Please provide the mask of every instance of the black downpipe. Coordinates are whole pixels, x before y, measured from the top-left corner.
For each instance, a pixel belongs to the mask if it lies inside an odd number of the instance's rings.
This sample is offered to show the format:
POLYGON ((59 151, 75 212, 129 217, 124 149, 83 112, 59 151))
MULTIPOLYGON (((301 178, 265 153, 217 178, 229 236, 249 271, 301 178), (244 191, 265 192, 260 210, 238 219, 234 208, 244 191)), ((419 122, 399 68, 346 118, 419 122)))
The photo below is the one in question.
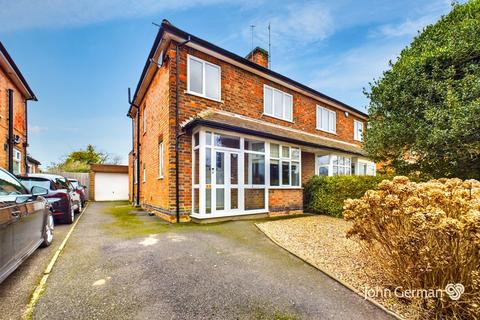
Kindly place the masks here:
POLYGON ((130 112, 127 116, 132 119, 132 150, 134 155, 133 159, 134 163, 133 165, 137 169, 133 171, 132 178, 132 197, 135 199, 134 204, 139 207, 140 203, 140 178, 139 180, 140 174, 140 141, 139 143, 140 135, 140 110, 139 106, 135 105, 131 98, 131 92, 129 87, 128 90, 128 101, 131 107, 136 108, 137 112, 136 111, 137 121, 137 137, 136 152, 134 151, 135 145, 135 140, 134 119, 130 112), (137 194, 135 197, 135 181, 137 181, 137 194))
POLYGON ((140 176, 140 108, 137 107, 137 114, 136 112, 137 120, 137 143, 136 148, 137 146, 136 155, 136 172, 137 190, 136 205, 139 206, 140 204, 140 183, 141 185, 140 176))
POLYGON ((13 173, 13 148, 14 144, 13 129, 13 91, 12 89, 8 89, 8 169, 10 173, 13 173))
MULTIPOLYGON (((135 125, 133 117, 131 117, 132 121, 132 158, 133 162, 132 164, 134 168, 135 166, 136 157, 135 146, 135 129, 134 131, 135 125)), ((132 170, 132 188, 131 192, 132 196, 132 203, 135 203, 135 174, 136 176, 135 170, 132 170)))
POLYGON ((28 100, 29 99, 25 100, 24 109, 25 107, 25 133, 24 152, 24 170, 25 174, 28 174, 29 172, 28 161, 27 149, 29 145, 28 144, 28 110, 27 108, 28 104, 28 100))
POLYGON ((180 221, 180 210, 179 181, 179 145, 180 139, 179 114, 179 59, 180 61, 179 54, 179 49, 183 46, 190 41, 190 35, 187 40, 180 43, 177 43, 176 48, 176 100, 175 121, 176 119, 175 128, 175 164, 176 162, 175 169, 175 185, 176 207, 176 220, 178 224, 180 221))

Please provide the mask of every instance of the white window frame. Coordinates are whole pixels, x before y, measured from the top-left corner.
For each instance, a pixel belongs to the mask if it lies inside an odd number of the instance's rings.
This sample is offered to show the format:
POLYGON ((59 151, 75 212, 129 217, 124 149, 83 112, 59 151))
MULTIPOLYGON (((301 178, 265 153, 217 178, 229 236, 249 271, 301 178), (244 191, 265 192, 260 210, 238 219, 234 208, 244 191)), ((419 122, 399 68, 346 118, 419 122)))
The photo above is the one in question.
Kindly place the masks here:
POLYGON ((146 115, 147 105, 145 104, 143 108, 143 114, 142 112, 143 120, 143 133, 145 134, 147 131, 147 119, 146 115))
POLYGON ((21 164, 22 154, 19 150, 14 148, 13 151, 13 162, 17 163, 18 165, 18 172, 13 172, 13 174, 21 174, 22 170, 21 169, 21 164))
POLYGON ((142 165, 143 167, 143 183, 146 183, 146 165, 143 161, 142 165))
POLYGON ((269 154, 269 167, 265 169, 268 170, 270 175, 270 164, 272 160, 279 161, 279 185, 277 186, 271 185, 271 179, 269 179, 268 188, 273 189, 296 189, 301 188, 301 149, 297 146, 292 146, 274 142, 269 142, 270 150, 272 145, 279 145, 279 157, 272 157, 271 152, 269 154), (298 163, 299 167, 299 185, 292 185, 292 175, 291 171, 292 163, 298 163), (283 180, 282 163, 289 163, 289 184, 283 184, 283 180), (298 149, 299 153, 299 159, 295 161, 292 157, 292 149, 298 149), (289 153, 288 157, 284 157, 282 151, 284 147, 289 148, 289 153))
POLYGON ((164 140, 160 141, 158 145, 159 167, 159 179, 163 179, 164 177, 164 156, 163 141, 164 140))
POLYGON ((360 121, 356 120, 354 120, 354 140, 357 141, 363 141, 364 125, 364 123, 360 121))
POLYGON ((331 166, 332 172, 332 176, 335 176, 333 172, 335 167, 337 168, 337 174, 335 175, 341 175, 339 174, 339 170, 341 167, 344 171, 348 169, 349 174, 344 173, 343 175, 348 176, 352 175, 351 169, 352 163, 352 157, 347 155, 334 154, 330 157, 332 168, 331 166), (340 158, 343 158, 344 162, 346 159, 349 159, 349 163, 347 166, 345 163, 343 164, 344 165, 340 164, 340 158), (337 164, 334 164, 334 157, 337 157, 337 164))
POLYGON ((317 105, 316 114, 316 129, 319 130, 330 133, 336 134, 336 113, 335 111, 319 105, 317 105), (323 110, 327 111, 329 116, 328 121, 328 128, 323 128, 321 127, 322 123, 321 119, 322 113, 323 110), (330 128, 330 117, 333 116, 333 128, 330 128))
POLYGON ((191 55, 187 55, 187 93, 193 95, 194 95, 219 102, 221 102, 221 67, 218 65, 209 62, 191 55), (210 97, 206 95, 206 78, 205 65, 209 65, 218 69, 218 81, 219 85, 218 92, 218 99, 216 98, 210 97), (193 60, 202 63, 202 93, 195 92, 190 89, 190 61, 193 60))
POLYGON ((374 162, 362 159, 358 159, 358 160, 354 162, 355 170, 355 175, 362 176, 376 176, 376 166, 374 162), (365 165, 366 168, 365 173, 366 174, 360 174, 359 169, 360 164, 365 165))
POLYGON ((293 122, 293 117, 294 103, 293 96, 285 92, 264 84, 263 96, 264 104, 264 110, 263 114, 268 116, 290 122, 293 122), (275 101, 274 103, 275 92, 279 92, 283 95, 282 116, 283 117, 279 117, 275 115, 275 101), (268 113, 266 109, 266 104, 265 93, 267 88, 271 90, 272 94, 272 96, 271 100, 272 106, 271 105, 272 112, 268 113), (291 118, 287 118, 286 115, 286 107, 285 100, 286 102, 285 96, 291 97, 290 98, 292 103, 291 104, 291 110, 290 114, 291 118))

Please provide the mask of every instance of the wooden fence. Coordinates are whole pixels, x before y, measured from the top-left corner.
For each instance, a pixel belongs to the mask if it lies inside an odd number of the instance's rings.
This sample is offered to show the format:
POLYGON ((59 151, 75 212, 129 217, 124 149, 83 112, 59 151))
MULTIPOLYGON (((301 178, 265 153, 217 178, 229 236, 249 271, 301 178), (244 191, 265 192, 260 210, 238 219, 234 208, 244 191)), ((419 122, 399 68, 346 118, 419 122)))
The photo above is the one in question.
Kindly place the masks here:
MULTIPOLYGON (((61 175, 69 179, 74 179, 78 180, 80 184, 85 186, 88 188, 90 187, 90 173, 69 172, 53 171, 51 171, 47 173, 49 173, 61 175)), ((87 189, 86 195, 87 199, 89 199, 89 195, 90 193, 88 189, 87 189)))

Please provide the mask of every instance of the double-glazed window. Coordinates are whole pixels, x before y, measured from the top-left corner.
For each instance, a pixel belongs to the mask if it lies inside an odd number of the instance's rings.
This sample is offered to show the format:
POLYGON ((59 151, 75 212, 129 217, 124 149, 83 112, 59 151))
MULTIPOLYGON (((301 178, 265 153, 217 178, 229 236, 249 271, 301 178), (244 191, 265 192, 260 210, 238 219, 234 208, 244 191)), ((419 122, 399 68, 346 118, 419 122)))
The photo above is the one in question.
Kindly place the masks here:
POLYGON ((317 129, 331 133, 336 133, 336 115, 335 111, 333 111, 321 106, 317 106, 316 123, 317 129))
POLYGON ((163 178, 164 166, 163 148, 163 141, 160 141, 159 144, 158 149, 159 165, 158 170, 159 168, 159 178, 163 178))
POLYGON ((143 133, 146 133, 147 131, 147 117, 146 113, 147 107, 148 106, 144 105, 143 112, 143 133))
POLYGON ((355 120, 354 121, 354 140, 361 141, 362 141, 363 137, 364 126, 363 122, 362 122, 355 120))
POLYGON ((337 175, 350 175, 351 173, 351 158, 349 157, 342 156, 332 155, 332 175, 336 176, 337 175))
POLYGON ((221 96, 221 70, 219 66, 189 55, 187 64, 188 74, 187 73, 188 81, 188 92, 204 97, 216 100, 220 100, 221 96))
POLYGON ((16 149, 13 149, 13 173, 16 174, 20 174, 21 169, 21 152, 16 149))
POLYGON ((284 120, 293 121, 293 96, 279 90, 266 85, 264 85, 264 113, 267 115, 284 120))
POLYGON ((300 186, 300 149, 271 143, 270 146, 270 186, 293 186, 295 187, 300 186))
POLYGON ((252 140, 248 139, 244 139, 244 179, 245 185, 265 185, 265 143, 262 141, 252 140))

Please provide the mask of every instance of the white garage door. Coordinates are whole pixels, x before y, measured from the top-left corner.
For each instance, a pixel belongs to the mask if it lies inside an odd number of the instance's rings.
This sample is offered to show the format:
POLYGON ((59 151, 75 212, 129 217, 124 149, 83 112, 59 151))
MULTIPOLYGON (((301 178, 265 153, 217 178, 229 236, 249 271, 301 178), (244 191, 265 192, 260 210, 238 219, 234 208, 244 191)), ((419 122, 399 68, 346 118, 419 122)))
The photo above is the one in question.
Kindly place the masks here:
POLYGON ((97 172, 95 175, 95 182, 94 187, 95 197, 95 201, 105 201, 124 200, 128 200, 128 186, 129 182, 127 173, 106 173, 97 172))

